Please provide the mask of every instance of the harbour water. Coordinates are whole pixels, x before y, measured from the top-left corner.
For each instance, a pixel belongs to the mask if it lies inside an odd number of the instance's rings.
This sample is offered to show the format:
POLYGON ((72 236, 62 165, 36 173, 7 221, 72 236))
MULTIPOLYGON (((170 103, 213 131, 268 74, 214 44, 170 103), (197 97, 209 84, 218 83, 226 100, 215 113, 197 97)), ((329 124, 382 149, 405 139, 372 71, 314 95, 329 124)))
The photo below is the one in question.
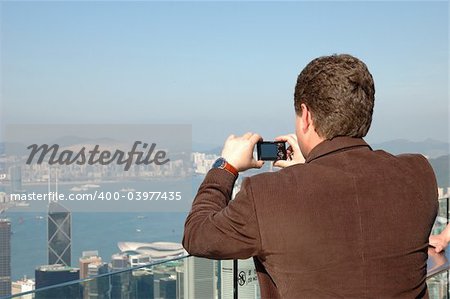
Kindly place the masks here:
MULTIPOLYGON (((149 242, 162 241, 181 242, 183 233, 184 222, 188 211, 180 212, 94 212, 72 212, 72 266, 78 267, 78 260, 84 250, 98 250, 101 257, 106 261, 110 261, 111 255, 118 252, 117 243, 121 241, 149 242)), ((40 265, 47 264, 47 216, 45 212, 37 212, 23 206, 15 211, 9 210, 2 214, 2 218, 10 218, 12 231, 11 240, 11 254, 12 280, 17 280, 24 276, 34 277, 34 269, 40 265)), ((193 199, 203 177, 192 177, 192 193, 188 195, 193 199)), ((115 189, 119 190, 125 186, 123 183, 109 184, 108 189, 115 189)), ((59 186, 61 191, 67 191, 76 186, 69 184, 59 186)), ((46 189, 43 185, 31 189, 46 189)), ((132 188, 132 183, 124 187, 132 188)))

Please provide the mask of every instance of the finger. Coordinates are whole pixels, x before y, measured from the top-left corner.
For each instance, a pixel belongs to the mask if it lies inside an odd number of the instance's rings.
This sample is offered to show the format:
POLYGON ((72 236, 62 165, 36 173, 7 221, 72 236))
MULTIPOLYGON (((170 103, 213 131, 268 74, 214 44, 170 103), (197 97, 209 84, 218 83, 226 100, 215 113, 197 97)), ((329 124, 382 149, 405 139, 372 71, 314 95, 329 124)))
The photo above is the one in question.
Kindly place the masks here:
POLYGON ((297 138, 296 134, 292 133, 287 134, 281 135, 275 138, 275 140, 280 141, 287 141, 288 138, 292 138, 296 140, 297 140, 297 138))
POLYGON ((285 141, 286 143, 287 139, 287 136, 290 134, 285 134, 287 135, 282 135, 278 136, 273 140, 277 141, 285 141))
POLYGON ((258 134, 255 133, 253 134, 252 135, 249 140, 250 140, 250 141, 253 145, 260 141, 262 141, 262 137, 258 134))
POLYGON ((295 138, 291 135, 287 135, 286 139, 286 143, 287 141, 288 143, 292 148, 295 153, 298 150, 300 150, 299 147, 298 143, 296 138, 295 138))
POLYGON ((265 162, 261 160, 257 160, 253 159, 252 164, 254 168, 261 168, 264 164, 265 162))
POLYGON ((281 141, 288 142, 288 143, 293 149, 295 151, 299 150, 299 148, 296 136, 294 135, 296 134, 285 134, 287 135, 282 135, 275 138, 276 141, 281 141))
POLYGON ((233 134, 229 135, 227 139, 226 138, 227 141, 235 138, 235 136, 236 135, 233 134))
POLYGON ((245 133, 242 137, 244 139, 248 139, 254 134, 250 132, 245 133))
POLYGON ((444 249, 443 246, 439 245, 435 247, 435 252, 438 253, 442 251, 444 249))
POLYGON ((288 167, 290 165, 289 161, 283 160, 278 160, 273 162, 273 166, 277 167, 282 168, 288 167))
POLYGON ((429 244, 435 247, 439 245, 442 245, 442 243, 441 239, 439 235, 430 235, 429 238, 429 244))

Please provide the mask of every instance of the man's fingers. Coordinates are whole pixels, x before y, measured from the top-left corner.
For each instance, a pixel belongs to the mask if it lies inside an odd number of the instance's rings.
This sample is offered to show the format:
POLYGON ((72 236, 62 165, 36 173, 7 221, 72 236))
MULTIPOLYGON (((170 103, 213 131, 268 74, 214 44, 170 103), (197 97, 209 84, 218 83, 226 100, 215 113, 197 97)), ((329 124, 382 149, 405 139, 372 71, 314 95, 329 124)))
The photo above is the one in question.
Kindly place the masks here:
POLYGON ((248 139, 254 134, 250 132, 245 133, 242 137, 244 139, 248 139))
POLYGON ((292 133, 290 134, 281 135, 275 138, 276 141, 287 141, 288 138, 293 139, 296 141, 297 141, 297 138, 295 134, 292 133))
POLYGON ((441 252, 444 248, 443 246, 439 245, 438 244, 435 248, 435 252, 437 253, 441 252))
POLYGON ((226 138, 227 141, 235 138, 235 136, 236 135, 233 134, 229 135, 227 139, 226 138))
POLYGON ((253 143, 251 144, 256 144, 257 142, 262 141, 262 137, 260 135, 255 133, 256 134, 252 134, 252 136, 248 139, 253 143))
POLYGON ((433 247, 435 252, 438 253, 444 250, 446 246, 444 241, 443 241, 439 235, 431 235, 429 238, 429 245, 433 247))
POLYGON ((264 165, 264 161, 260 160, 257 160, 253 159, 253 167, 256 168, 260 168, 264 165))
POLYGON ((288 142, 288 143, 293 149, 295 151, 299 148, 297 140, 294 134, 289 134, 285 135, 282 135, 275 138, 276 141, 283 141, 288 142))
POLYGON ((287 136, 289 135, 280 135, 282 136, 278 136, 273 140, 278 141, 285 141, 287 140, 287 136))
POLYGON ((291 165, 288 161, 284 160, 278 160, 274 162, 273 165, 273 166, 282 168, 289 167, 287 166, 291 165))

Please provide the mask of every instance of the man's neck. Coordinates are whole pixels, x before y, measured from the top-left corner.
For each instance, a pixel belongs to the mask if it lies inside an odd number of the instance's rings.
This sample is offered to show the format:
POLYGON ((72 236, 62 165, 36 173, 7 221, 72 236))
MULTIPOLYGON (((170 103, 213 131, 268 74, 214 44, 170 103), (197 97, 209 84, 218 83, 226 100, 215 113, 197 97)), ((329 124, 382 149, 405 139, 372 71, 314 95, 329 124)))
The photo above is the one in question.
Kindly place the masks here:
POLYGON ((325 139, 316 134, 313 137, 312 135, 309 141, 308 139, 308 142, 305 146, 306 153, 304 153, 305 159, 315 147, 324 141, 325 141, 325 139))

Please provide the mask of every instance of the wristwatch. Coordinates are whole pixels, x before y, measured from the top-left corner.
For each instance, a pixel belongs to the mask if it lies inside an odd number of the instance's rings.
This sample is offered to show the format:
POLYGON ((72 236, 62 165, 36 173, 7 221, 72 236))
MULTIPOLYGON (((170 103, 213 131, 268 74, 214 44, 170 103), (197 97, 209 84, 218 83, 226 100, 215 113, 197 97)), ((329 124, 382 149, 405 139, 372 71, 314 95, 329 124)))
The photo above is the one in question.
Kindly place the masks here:
POLYGON ((238 176, 238 172, 235 167, 234 167, 230 164, 222 157, 220 157, 213 163, 212 168, 216 168, 223 169, 229 172, 237 177, 238 176))

